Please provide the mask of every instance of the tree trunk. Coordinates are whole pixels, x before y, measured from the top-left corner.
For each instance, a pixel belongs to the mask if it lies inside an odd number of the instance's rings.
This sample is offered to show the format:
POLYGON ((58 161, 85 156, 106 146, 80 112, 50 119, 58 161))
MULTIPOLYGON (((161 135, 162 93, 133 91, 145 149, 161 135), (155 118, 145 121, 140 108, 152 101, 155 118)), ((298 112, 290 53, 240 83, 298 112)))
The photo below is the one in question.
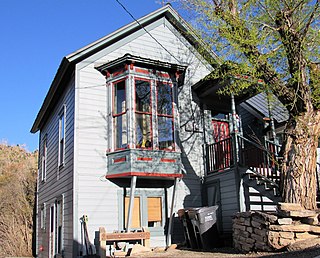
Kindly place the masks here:
POLYGON ((320 111, 309 111, 290 119, 285 132, 286 136, 285 147, 283 155, 282 172, 282 185, 281 190, 284 203, 285 202, 301 204, 305 209, 316 209, 317 180, 316 175, 316 165, 318 140, 320 128, 320 111))

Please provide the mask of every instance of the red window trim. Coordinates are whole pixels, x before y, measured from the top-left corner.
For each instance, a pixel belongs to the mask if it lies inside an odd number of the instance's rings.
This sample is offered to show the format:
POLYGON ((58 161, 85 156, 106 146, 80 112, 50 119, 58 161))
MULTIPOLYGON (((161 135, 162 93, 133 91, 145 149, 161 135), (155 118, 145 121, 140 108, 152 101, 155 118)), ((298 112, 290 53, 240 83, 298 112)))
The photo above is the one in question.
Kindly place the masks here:
POLYGON ((144 74, 148 74, 149 76, 150 72, 149 70, 137 67, 135 68, 135 72, 144 74))
POLYGON ((113 163, 117 163, 126 162, 126 156, 118 158, 117 158, 113 160, 113 163))
POLYGON ((160 158, 162 159, 160 159, 161 162, 172 163, 176 163, 176 159, 160 158))
POLYGON ((113 120, 112 122, 114 146, 113 145, 114 151, 124 150, 128 148, 128 143, 125 148, 116 148, 115 135, 115 119, 116 117, 120 117, 126 114, 127 112, 127 103, 126 99, 127 95, 127 83, 126 83, 128 76, 125 77, 120 79, 119 79, 113 82, 112 83, 112 116, 113 120), (124 92, 125 98, 125 111, 120 113, 115 113, 115 85, 124 81, 124 88, 125 94, 124 92))
POLYGON ((137 157, 137 160, 140 161, 151 161, 154 159, 150 157, 137 157))

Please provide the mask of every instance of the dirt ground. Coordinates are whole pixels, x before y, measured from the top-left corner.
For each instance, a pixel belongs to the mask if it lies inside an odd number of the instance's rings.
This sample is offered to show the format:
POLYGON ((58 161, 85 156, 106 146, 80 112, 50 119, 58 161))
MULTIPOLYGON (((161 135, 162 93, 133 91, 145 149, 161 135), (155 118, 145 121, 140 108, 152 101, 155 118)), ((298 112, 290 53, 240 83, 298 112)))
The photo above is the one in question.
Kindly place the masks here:
POLYGON ((150 252, 143 253, 131 256, 129 257, 135 257, 139 258, 146 257, 168 257, 185 258, 202 257, 217 258, 224 257, 239 258, 244 257, 249 258, 258 257, 271 258, 275 257, 286 258, 298 257, 305 258, 314 258, 318 256, 320 257, 320 246, 315 248, 311 248, 300 251, 288 252, 282 252, 270 253, 264 252, 244 254, 239 253, 235 249, 231 248, 220 248, 212 250, 208 252, 197 251, 184 249, 174 249, 165 251, 161 250, 150 252))

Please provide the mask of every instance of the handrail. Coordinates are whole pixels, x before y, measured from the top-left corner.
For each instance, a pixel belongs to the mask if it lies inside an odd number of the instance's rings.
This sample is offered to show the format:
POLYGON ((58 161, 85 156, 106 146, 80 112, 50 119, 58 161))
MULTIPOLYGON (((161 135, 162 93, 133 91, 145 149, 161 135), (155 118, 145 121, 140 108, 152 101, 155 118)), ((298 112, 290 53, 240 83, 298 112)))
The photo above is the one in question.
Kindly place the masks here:
POLYGON ((277 145, 273 145, 273 143, 269 141, 268 144, 272 144, 274 147, 273 151, 266 147, 258 144, 242 136, 239 136, 239 159, 240 165, 248 167, 255 173, 274 182, 278 186, 280 182, 280 173, 278 164, 277 160, 278 156, 277 155, 279 147, 277 145))

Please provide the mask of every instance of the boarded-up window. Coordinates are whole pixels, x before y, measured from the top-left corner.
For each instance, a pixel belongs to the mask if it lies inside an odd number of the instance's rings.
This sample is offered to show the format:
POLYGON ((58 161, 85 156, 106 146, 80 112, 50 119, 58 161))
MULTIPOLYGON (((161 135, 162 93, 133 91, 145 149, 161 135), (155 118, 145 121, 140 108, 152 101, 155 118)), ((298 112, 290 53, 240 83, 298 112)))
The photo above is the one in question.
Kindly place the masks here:
MULTIPOLYGON (((131 226, 129 227, 134 228, 139 228, 141 227, 141 223, 140 206, 140 197, 134 197, 134 205, 132 215, 131 226)), ((129 197, 125 197, 125 225, 127 225, 128 208, 129 206, 130 199, 129 197)))
POLYGON ((154 227, 161 226, 162 220, 162 210, 161 197, 149 197, 147 198, 148 208, 148 227, 154 227))

